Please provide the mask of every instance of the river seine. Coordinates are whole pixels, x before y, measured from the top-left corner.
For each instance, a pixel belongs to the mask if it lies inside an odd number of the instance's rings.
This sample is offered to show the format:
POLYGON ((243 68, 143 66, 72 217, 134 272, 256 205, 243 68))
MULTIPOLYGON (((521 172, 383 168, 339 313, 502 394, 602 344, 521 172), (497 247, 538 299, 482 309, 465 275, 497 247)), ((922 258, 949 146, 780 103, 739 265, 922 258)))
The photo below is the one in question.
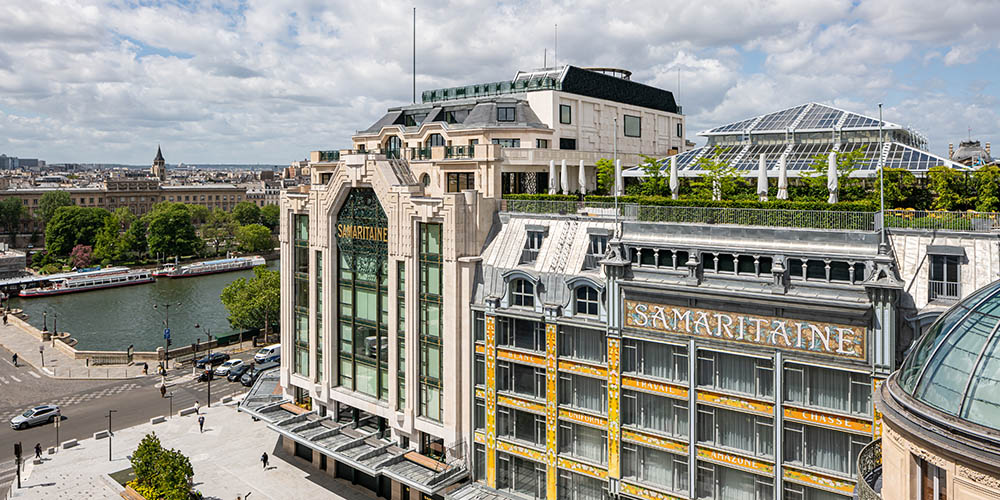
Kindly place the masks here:
MULTIPOLYGON (((68 332, 78 341, 76 348, 83 350, 124 350, 132 343, 137 351, 152 351, 164 345, 163 333, 165 316, 162 304, 170 303, 169 313, 172 347, 188 345, 198 339, 205 341, 205 327, 209 329, 214 337, 234 332, 227 322, 228 314, 220 299, 220 294, 224 287, 239 278, 253 276, 252 270, 179 279, 159 278, 155 283, 53 296, 27 299, 16 297, 11 299, 11 308, 22 308, 29 315, 28 322, 41 329, 43 325, 43 313, 47 313, 47 326, 51 330, 56 319, 59 331, 68 332), (160 304, 159 309, 154 309, 152 304, 160 304)), ((273 270, 278 269, 278 260, 268 261, 268 267, 273 270)))

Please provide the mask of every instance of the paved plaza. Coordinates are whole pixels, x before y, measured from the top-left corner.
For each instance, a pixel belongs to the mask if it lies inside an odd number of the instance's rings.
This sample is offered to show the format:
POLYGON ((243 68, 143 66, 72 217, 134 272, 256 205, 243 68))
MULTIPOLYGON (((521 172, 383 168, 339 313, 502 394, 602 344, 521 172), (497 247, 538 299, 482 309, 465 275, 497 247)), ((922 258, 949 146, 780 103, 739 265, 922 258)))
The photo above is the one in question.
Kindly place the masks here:
POLYGON ((82 440, 78 446, 45 455, 42 463, 27 465, 21 490, 12 490, 11 499, 120 499, 119 491, 106 475, 130 467, 128 456, 147 433, 155 431, 164 447, 177 449, 190 458, 195 473, 194 486, 208 499, 232 500, 251 492, 250 500, 301 498, 341 498, 349 500, 371 500, 372 494, 359 487, 306 466, 302 460, 287 455, 281 450, 276 433, 267 429, 263 422, 254 422, 250 416, 236 411, 235 402, 223 406, 203 407, 200 413, 206 417, 204 433, 199 433, 196 415, 175 416, 160 424, 145 424, 115 431, 112 443, 112 460, 108 460, 108 438, 82 440), (269 467, 263 471, 259 456, 266 451, 270 457, 269 467))

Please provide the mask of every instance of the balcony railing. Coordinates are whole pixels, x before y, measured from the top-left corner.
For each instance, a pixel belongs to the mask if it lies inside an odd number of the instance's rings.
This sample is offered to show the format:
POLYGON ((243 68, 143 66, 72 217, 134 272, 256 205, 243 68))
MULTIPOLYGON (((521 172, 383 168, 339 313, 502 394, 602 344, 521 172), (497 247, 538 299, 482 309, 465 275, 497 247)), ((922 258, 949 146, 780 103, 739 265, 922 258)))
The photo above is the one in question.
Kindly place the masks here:
POLYGON ((1000 213, 994 212, 955 212, 933 211, 897 210, 886 210, 886 228, 943 230, 977 232, 1000 232, 1000 213))
POLYGON ((960 283, 956 282, 929 280, 929 300, 956 300, 960 298, 960 283))
POLYGON ((447 146, 445 149, 445 158, 450 159, 468 159, 475 158, 475 145, 470 145, 466 146, 447 146))
POLYGON ((859 454, 857 462, 858 478, 857 485, 855 491, 855 498, 862 500, 881 500, 882 472, 882 454, 881 439, 877 439, 864 447, 859 454))
POLYGON ((341 151, 337 150, 333 150, 329 151, 319 151, 319 162, 335 162, 340 160, 341 151))

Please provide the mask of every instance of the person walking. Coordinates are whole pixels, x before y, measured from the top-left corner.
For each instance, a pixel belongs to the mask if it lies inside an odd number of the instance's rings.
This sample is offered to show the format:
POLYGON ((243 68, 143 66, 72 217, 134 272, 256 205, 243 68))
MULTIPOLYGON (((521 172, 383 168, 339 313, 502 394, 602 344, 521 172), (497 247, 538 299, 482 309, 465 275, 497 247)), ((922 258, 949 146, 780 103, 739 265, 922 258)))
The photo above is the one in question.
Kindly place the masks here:
POLYGON ((143 375, 147 375, 148 373, 148 364, 149 363, 145 362, 143 364, 143 375))
POLYGON ((12 359, 14 367, 17 367, 18 365, 18 357, 17 353, 13 353, 12 359))
POLYGON ((8 324, 8 317, 7 313, 4 313, 3 316, 3 322, 4 326, 7 326, 8 324))
POLYGON ((200 414, 200 405, 199 401, 196 400, 194 404, 195 413, 196 415, 200 414))
POLYGON ((200 433, 203 433, 205 418, 204 416, 199 416, 198 421, 199 425, 199 429, 200 433))
POLYGON ((268 456, 266 452, 264 452, 261 456, 261 461, 263 465, 263 468, 265 471, 268 466, 268 456))
POLYGON ((165 384, 161 384, 160 387, 161 398, 165 398, 166 392, 166 386, 165 384))
POLYGON ((41 459, 42 457, 42 449, 40 443, 36 443, 35 447, 34 447, 36 459, 41 459))

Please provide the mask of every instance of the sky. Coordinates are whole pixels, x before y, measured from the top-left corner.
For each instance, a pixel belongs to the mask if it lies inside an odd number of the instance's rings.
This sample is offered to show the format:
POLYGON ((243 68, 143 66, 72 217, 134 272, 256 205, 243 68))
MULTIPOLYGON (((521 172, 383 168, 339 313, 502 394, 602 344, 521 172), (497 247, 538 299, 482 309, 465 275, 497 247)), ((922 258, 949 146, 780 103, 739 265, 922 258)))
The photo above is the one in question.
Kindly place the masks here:
POLYGON ((412 96, 412 7, 417 6, 417 90, 510 79, 517 70, 541 67, 546 50, 551 64, 558 24, 558 64, 628 68, 633 80, 673 91, 686 116, 688 139, 704 144, 695 132, 814 100, 874 117, 881 101, 886 120, 909 126, 928 137, 930 151, 946 155, 948 143, 968 138, 997 142, 1000 125, 998 98, 1000 0, 841 0, 631 1, 594 0, 546 2, 449 0, 407 2, 311 0, 0 0, 0 153, 55 162, 151 163, 159 143, 168 163, 287 163, 306 158, 311 150, 349 148, 351 134, 368 127, 390 107, 409 104, 412 96))

